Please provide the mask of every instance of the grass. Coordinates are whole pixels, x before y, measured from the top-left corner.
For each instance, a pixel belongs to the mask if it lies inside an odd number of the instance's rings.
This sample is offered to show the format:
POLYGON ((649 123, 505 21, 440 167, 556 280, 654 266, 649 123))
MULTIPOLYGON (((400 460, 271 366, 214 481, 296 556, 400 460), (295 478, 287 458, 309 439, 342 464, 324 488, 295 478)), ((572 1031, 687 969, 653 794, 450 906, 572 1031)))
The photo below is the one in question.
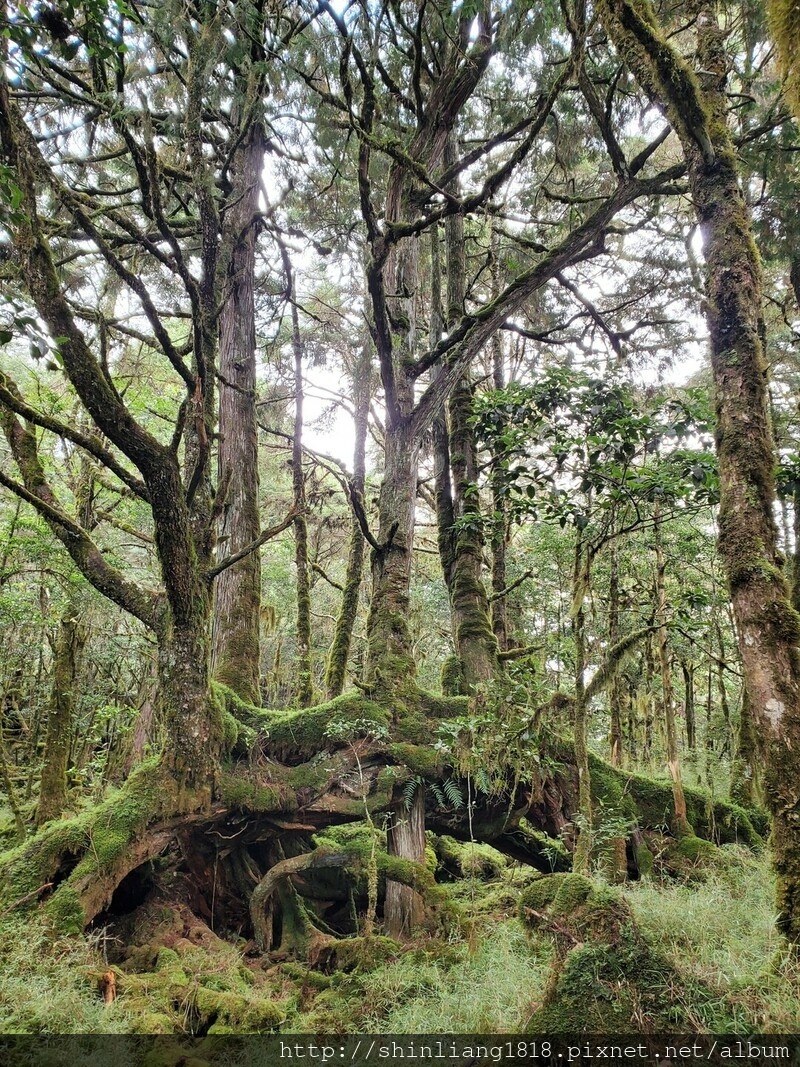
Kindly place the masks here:
POLYGON ((549 954, 545 947, 540 955, 532 954, 520 924, 516 919, 487 925, 480 931, 478 947, 471 952, 466 944, 455 957, 444 962, 415 963, 413 957, 403 957, 392 966, 371 977, 370 990, 373 1012, 367 1023, 369 1031, 389 1033, 512 1033, 521 1031, 531 1011, 532 995, 543 987, 548 972, 549 954))
POLYGON ((679 883, 640 882, 628 887, 627 894, 642 930, 667 951, 686 982, 679 994, 700 1028, 709 1032, 774 1033, 795 1033, 800 1031, 800 960, 790 955, 775 927, 774 884, 767 856, 757 856, 740 846, 723 846, 726 865, 707 873, 705 882, 679 883), (712 992, 712 998, 694 998, 694 982, 705 984, 712 992))
POLYGON ((107 1009, 98 995, 95 979, 104 968, 95 943, 87 937, 53 940, 47 928, 35 919, 22 920, 5 918, 0 926, 0 1034, 116 1034, 129 1032, 128 1020, 116 1006, 107 1009))

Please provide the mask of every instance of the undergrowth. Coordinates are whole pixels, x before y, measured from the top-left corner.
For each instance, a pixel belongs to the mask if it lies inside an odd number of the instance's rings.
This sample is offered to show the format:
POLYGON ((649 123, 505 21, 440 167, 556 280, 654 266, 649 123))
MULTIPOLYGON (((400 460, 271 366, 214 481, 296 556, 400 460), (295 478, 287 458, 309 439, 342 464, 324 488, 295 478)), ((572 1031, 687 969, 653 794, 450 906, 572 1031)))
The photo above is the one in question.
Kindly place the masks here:
POLYGON ((757 856, 741 846, 727 845, 721 849, 725 862, 706 873, 704 882, 676 883, 646 881, 629 885, 627 895, 642 930, 667 952, 686 982, 679 994, 701 1032, 731 1032, 731 1018, 738 1033, 795 1033, 800 1031, 800 960, 790 955, 775 926, 774 882, 767 855, 757 856), (717 995, 713 999, 693 997, 693 982, 702 983, 717 995))
POLYGON ((88 937, 61 938, 53 942, 49 929, 39 920, 5 917, 0 924, 0 1034, 72 1034, 95 1033, 116 1034, 129 1032, 129 1022, 124 1012, 117 1007, 107 1009, 98 995, 97 979, 104 968, 96 941, 88 937))
MULTIPOLYGON (((523 1031, 547 983, 553 951, 545 935, 527 939, 515 914, 520 891, 536 875, 509 864, 488 882, 469 877, 448 884, 447 890, 464 914, 463 937, 424 938, 402 950, 386 939, 374 938, 370 954, 353 942, 353 952, 337 957, 340 970, 294 962, 246 961, 242 956, 243 943, 231 945, 211 936, 203 945, 175 944, 180 955, 162 948, 155 973, 118 972, 121 996, 107 1009, 98 995, 97 979, 106 967, 97 936, 54 939, 41 918, 11 914, 0 921, 0 1034, 141 1033, 151 1017, 178 1033, 193 1032, 190 1019, 217 1017, 217 1032, 350 1033, 510 1033, 523 1031), (173 999, 166 1009, 156 998, 157 979, 173 999), (219 1003, 232 1016, 226 1024, 219 1003)), ((725 846, 702 881, 642 881, 624 889, 643 934, 669 957, 681 980, 673 993, 699 1033, 794 1033, 800 1031, 800 962, 791 959, 774 926, 773 881, 767 859, 736 846, 725 846)))

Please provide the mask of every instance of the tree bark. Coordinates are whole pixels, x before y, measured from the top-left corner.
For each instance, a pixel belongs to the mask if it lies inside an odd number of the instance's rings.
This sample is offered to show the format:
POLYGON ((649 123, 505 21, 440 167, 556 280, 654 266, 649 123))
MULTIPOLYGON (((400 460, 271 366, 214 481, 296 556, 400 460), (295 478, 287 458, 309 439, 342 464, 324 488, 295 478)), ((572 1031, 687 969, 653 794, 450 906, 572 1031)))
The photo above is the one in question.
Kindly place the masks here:
MULTIPOLYGON (((452 473, 453 505, 453 521, 462 525, 454 531, 452 578, 449 588, 456 648, 460 659, 463 683, 467 692, 492 678, 498 670, 497 641, 491 625, 488 600, 482 576, 484 539, 478 487, 478 460, 474 431, 469 422, 472 411, 472 389, 469 368, 466 368, 451 390, 447 405, 449 428, 449 454, 452 473)), ((464 220, 460 214, 453 214, 445 222, 447 295, 446 323, 448 330, 460 322, 465 313, 466 266, 464 244, 464 220)), ((445 165, 454 166, 457 160, 454 135, 451 130, 445 154, 445 165)), ((458 195, 457 184, 452 191, 458 195)))
MULTIPOLYGON (((622 765, 623 740, 622 733, 622 710, 624 682, 616 671, 609 691, 610 713, 610 726, 609 737, 611 766, 618 767, 622 765)), ((619 600, 619 551, 615 540, 611 550, 609 593, 609 643, 613 648, 620 639, 619 600)))
POLYGON ((590 769, 588 747, 588 710, 585 691, 586 649, 585 618, 585 601, 590 580, 588 556, 581 529, 576 529, 576 537, 572 597, 572 628, 575 660, 574 683, 575 693, 574 716, 574 752, 578 778, 578 808, 581 821, 573 858, 573 868, 577 873, 588 874, 590 869, 594 832, 590 769))
MULTIPOLYGON (((402 805, 395 808, 387 830, 387 844, 390 855, 424 865, 425 855, 425 804, 424 787, 420 785, 416 790, 409 811, 402 805)), ((408 940, 418 930, 425 918, 425 909, 423 896, 410 886, 399 882, 387 880, 384 914, 386 934, 398 940, 408 940)))
MULTIPOLYGON (((338 696, 343 690, 353 633, 357 614, 362 581, 365 541, 355 510, 352 515, 348 559, 342 595, 326 670, 326 689, 329 700, 338 696)), ((353 468, 352 492, 363 502, 365 490, 366 444, 371 393, 372 362, 370 344, 365 340, 353 374, 354 392, 354 428, 355 434, 353 468)))
POLYGON ((296 626, 297 654, 295 699, 298 707, 309 707, 313 699, 313 680, 311 662, 311 614, 308 531, 302 445, 304 396, 303 367, 304 347, 300 329, 293 269, 285 246, 280 245, 287 282, 287 293, 290 305, 294 370, 294 386, 295 404, 292 443, 292 471, 295 548, 297 621, 296 626))
MULTIPOLYGON (((231 205, 225 223, 234 242, 225 279, 225 298, 220 315, 219 370, 219 409, 218 492, 223 496, 217 533, 217 543, 223 556, 230 556, 256 541, 260 533, 258 454, 256 410, 256 342, 254 302, 256 223, 265 151, 265 135, 261 123, 254 123, 235 155, 232 177, 231 205)), ((212 666, 214 676, 248 702, 260 705, 260 630, 261 574, 260 554, 257 548, 215 579, 212 666)))

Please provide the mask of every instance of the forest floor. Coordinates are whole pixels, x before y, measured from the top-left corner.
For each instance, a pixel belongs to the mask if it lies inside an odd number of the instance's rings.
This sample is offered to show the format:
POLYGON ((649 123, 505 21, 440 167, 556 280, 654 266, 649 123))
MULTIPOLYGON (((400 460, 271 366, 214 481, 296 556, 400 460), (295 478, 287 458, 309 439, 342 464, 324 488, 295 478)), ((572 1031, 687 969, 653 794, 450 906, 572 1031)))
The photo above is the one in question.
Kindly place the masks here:
MULTIPOLYGON (((463 876, 442 881, 453 905, 448 928, 401 947, 376 933, 370 938, 321 943, 307 962, 256 955, 244 940, 218 936, 184 905, 162 893, 140 908, 126 924, 55 941, 40 916, 7 912, 0 920, 0 1034, 243 1033, 522 1033, 544 1000, 554 954, 552 932, 532 930, 520 920, 520 897, 544 877, 483 845, 463 845, 463 876), (118 996, 106 1006, 98 992, 101 976, 112 968, 118 996)), ((731 844, 720 849, 718 864, 691 872, 679 880, 658 874, 621 890, 644 937, 661 948, 674 972, 669 993, 683 1018, 699 1033, 772 1034, 800 1033, 800 963, 788 957, 774 926, 773 885, 767 857, 731 844)))

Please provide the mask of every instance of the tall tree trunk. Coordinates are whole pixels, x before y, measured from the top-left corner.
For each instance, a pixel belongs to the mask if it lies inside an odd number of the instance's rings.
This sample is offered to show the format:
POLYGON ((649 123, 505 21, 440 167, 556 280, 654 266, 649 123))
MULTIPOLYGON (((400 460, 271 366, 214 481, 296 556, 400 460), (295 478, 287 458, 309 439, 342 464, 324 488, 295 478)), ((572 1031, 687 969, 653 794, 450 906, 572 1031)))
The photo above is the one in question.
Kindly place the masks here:
POLYGON ((800 941, 800 622, 792 604, 777 554, 777 533, 773 514, 775 449, 768 414, 766 385, 767 363, 762 343, 761 273, 747 209, 738 181, 737 159, 727 122, 726 82, 728 67, 723 34, 712 6, 697 5, 696 22, 698 76, 654 25, 652 13, 636 0, 599 0, 598 10, 612 39, 650 95, 661 103, 680 138, 687 161, 691 193, 703 237, 706 266, 706 312, 709 329, 717 420, 717 446, 721 486, 719 550, 726 567, 749 700, 768 741, 766 796, 773 819, 772 849, 778 877, 779 926, 792 942, 800 941))
MULTIPOLYGON (((83 591, 74 585, 69 590, 66 605, 62 613, 53 647, 53 668, 43 763, 40 780, 40 792, 35 821, 37 826, 61 815, 66 799, 68 769, 75 717, 75 700, 82 654, 88 636, 83 621, 83 591)), ((73 491, 78 515, 83 528, 90 531, 98 524, 93 505, 93 476, 88 457, 80 456, 77 478, 73 491)))
MULTIPOLYGON (((231 555, 257 540, 260 530, 257 422, 256 417, 256 343, 254 298, 256 229, 260 183, 265 153, 264 127, 257 123, 251 127, 245 142, 237 151, 232 172, 232 204, 226 217, 226 226, 236 235, 225 282, 225 298, 220 315, 218 491, 222 497, 217 539, 223 555, 231 555)), ((259 550, 253 551, 217 577, 214 590, 213 675, 247 701, 260 705, 260 643, 261 567, 259 550)))
MULTIPOLYGON (((469 371, 465 371, 452 389, 448 402, 449 446, 454 502, 454 521, 462 524, 455 534, 452 580, 450 591, 455 642, 461 665, 462 680, 467 691, 492 678, 498 669, 497 642, 490 621, 488 600, 482 576, 483 558, 483 524, 478 493, 478 459, 474 432, 469 422, 472 411, 472 388, 469 371)), ((463 318, 466 282, 463 215, 455 214, 446 220, 447 328, 454 326, 463 318)), ((456 161, 455 136, 451 130, 445 155, 445 165, 454 165, 456 161)))
POLYGON ((43 763, 40 780, 40 791, 35 820, 38 826, 61 815, 66 801, 68 767, 75 717, 75 701, 81 655, 86 639, 86 632, 81 619, 80 592, 68 596, 67 604, 62 614, 53 646, 52 682, 48 713, 43 763))
POLYGON ((575 661, 574 683, 575 693, 574 720, 574 749, 578 778, 578 803, 581 820, 573 860, 573 869, 578 873, 589 874, 594 830, 590 770, 588 750, 588 709, 585 694, 586 650, 585 615, 585 601, 590 580, 588 555, 582 531, 577 529, 576 536, 573 582, 572 621, 575 661))
POLYGON ((281 243, 281 252, 287 283, 286 291, 290 309, 294 371, 294 420, 292 442, 292 471, 294 519, 297 618, 296 627, 297 653, 295 699, 298 707, 309 707, 313 699, 313 681, 311 663, 311 585, 310 580, 308 528, 306 514, 305 478, 303 468, 303 417, 304 395, 303 369, 304 347, 300 329, 294 274, 287 248, 281 243))
POLYGON ((677 836, 694 833, 688 822, 686 801, 682 781, 675 712, 675 703, 667 624, 666 566, 663 548, 662 527, 660 503, 656 502, 653 515, 654 536, 656 557, 656 607, 657 633, 663 700, 664 723, 668 769, 671 777, 674 806, 674 828, 677 836))
MULTIPOLYGON (((615 671, 609 691, 610 709, 610 729, 609 736, 611 765, 618 768, 622 765, 623 740, 622 733, 622 712, 624 681, 619 671, 615 671)), ((620 641, 619 599, 619 554, 617 542, 613 541, 611 552, 609 594, 609 644, 613 647, 620 641)))
MULTIPOLYGON (((507 578, 506 555, 508 540, 507 500, 504 493, 501 467, 497 455, 493 455, 491 460, 490 477, 493 511, 490 536, 491 562, 491 622, 499 651, 506 651, 509 647, 509 642, 506 589, 508 584, 507 578)), ((505 389, 505 374, 502 332, 497 330, 491 341, 492 367, 492 383, 495 390, 505 389)), ((491 238, 492 256, 492 299, 497 299, 502 289, 500 275, 499 241, 496 230, 493 226, 491 238)))
MULTIPOLYGON (((362 579, 365 541, 355 509, 352 513, 348 559, 342 595, 326 670, 326 687, 328 699, 332 699, 342 692, 357 613, 362 579)), ((363 502, 365 489, 366 447, 371 389, 372 356, 369 342, 365 340, 353 373, 354 391, 354 428, 355 432, 352 491, 359 501, 363 502)))

